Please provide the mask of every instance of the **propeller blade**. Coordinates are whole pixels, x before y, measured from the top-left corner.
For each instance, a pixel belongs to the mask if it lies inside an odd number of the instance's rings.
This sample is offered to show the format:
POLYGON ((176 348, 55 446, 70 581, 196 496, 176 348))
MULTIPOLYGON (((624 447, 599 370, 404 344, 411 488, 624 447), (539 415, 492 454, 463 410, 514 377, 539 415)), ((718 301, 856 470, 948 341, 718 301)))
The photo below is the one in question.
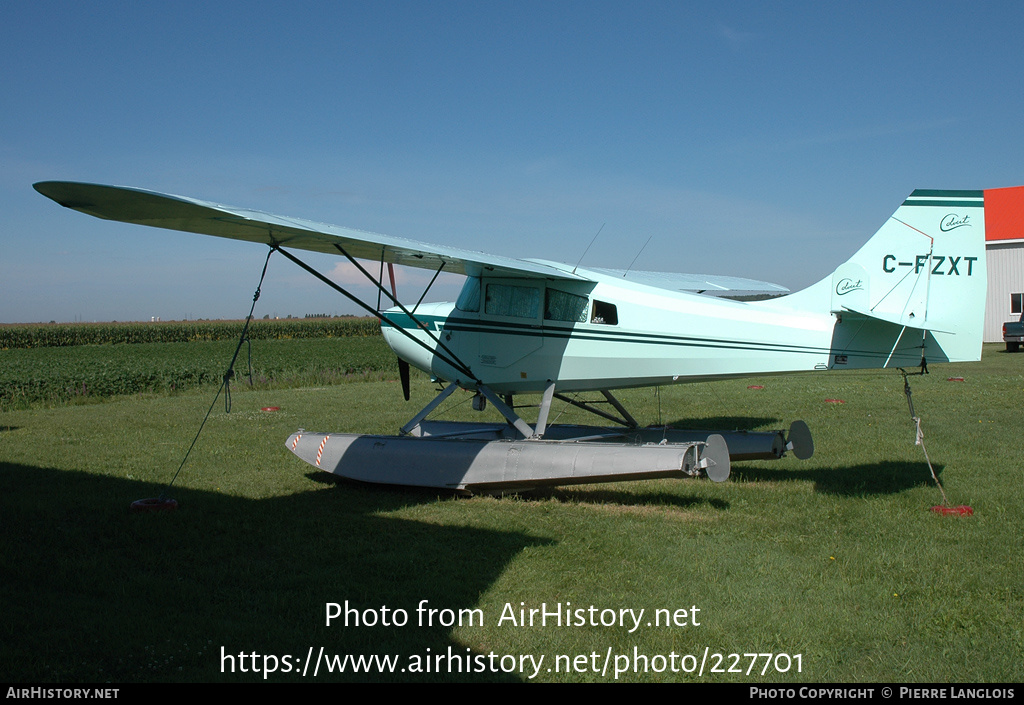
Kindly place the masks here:
POLYGON ((402 387, 403 394, 405 401, 410 401, 410 366, 408 362, 398 357, 398 363, 400 379, 402 387))

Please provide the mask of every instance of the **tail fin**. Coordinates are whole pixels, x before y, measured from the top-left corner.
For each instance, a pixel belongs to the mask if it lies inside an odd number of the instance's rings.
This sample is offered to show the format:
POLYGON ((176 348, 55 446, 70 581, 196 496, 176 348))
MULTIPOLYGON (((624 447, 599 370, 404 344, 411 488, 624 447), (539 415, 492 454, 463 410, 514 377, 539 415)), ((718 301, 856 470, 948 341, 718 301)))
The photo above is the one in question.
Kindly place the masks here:
POLYGON ((985 236, 1024 226, 1024 187, 981 191, 915 190, 861 249, 824 281, 790 297, 803 308, 827 306, 837 320, 833 331, 831 367, 889 367, 913 365, 920 362, 969 361, 980 360, 987 287, 985 236))
POLYGON ((874 236, 856 254, 833 273, 832 311, 847 310, 912 328, 950 333, 974 328, 975 318, 980 335, 986 290, 985 249, 984 243, 985 221, 984 195, 982 191, 934 191, 916 190, 874 236))

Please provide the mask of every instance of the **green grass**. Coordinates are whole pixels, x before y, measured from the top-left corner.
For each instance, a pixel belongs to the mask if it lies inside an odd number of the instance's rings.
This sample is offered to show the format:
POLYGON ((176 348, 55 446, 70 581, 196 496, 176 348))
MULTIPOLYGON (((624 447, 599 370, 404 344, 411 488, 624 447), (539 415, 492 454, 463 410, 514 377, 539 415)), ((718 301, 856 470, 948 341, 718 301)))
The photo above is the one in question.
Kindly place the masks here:
MULTIPOLYGON (((1024 597, 1020 558, 1024 524, 1019 405, 1024 386, 1024 358, 987 345, 983 363, 932 367, 932 375, 912 378, 914 405, 922 419, 927 448, 952 503, 972 505, 974 517, 942 517, 928 510, 942 500, 918 446, 897 372, 826 373, 677 386, 660 392, 660 420, 683 426, 772 429, 803 417, 816 435, 813 459, 737 464, 728 483, 665 480, 576 487, 501 497, 456 498, 436 493, 336 482, 290 455, 282 443, 298 427, 329 431, 392 432, 433 395, 425 377, 414 378, 412 404, 402 402, 398 382, 378 380, 317 388, 243 388, 237 384, 231 415, 218 405, 172 492, 180 509, 167 515, 131 515, 131 501, 157 495, 175 471, 212 399, 212 388, 160 396, 129 396, 98 404, 24 408, 0 413, 0 605, 0 679, 10 681, 259 681, 260 674, 221 674, 221 652, 305 656, 310 647, 338 654, 489 654, 545 655, 540 681, 603 681, 612 674, 547 672, 556 655, 671 654, 770 652, 802 655, 802 673, 627 674, 621 680, 785 682, 1019 682, 1024 648, 1024 597), (616 627, 518 627, 496 623, 505 605, 537 607, 568 602, 577 607, 648 610, 699 607, 700 626, 623 629, 616 627), (347 601, 361 609, 415 609, 422 599, 437 608, 482 610, 483 626, 326 627, 325 603, 347 601)), ((316 680, 520 680, 519 674, 320 674, 316 680)), ((654 389, 621 394, 641 423, 659 422, 659 399, 654 389)), ((474 418, 461 391, 449 415, 474 418)), ((291 674, 273 674, 268 681, 314 680, 291 674)), ((570 409, 560 422, 583 419, 570 409)))

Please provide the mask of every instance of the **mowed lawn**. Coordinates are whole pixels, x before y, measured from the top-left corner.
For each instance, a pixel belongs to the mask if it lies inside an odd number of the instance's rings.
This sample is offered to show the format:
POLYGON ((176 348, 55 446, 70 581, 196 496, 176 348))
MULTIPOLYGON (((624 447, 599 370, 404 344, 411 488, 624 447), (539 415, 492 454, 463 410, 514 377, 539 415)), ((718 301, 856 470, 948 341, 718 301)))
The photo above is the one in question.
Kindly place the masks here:
MULTIPOLYGON (((213 399, 214 388, 115 397, 102 403, 39 405, 0 413, 0 680, 28 682, 247 681, 472 681, 1019 682, 1024 651, 1024 495, 1020 411, 1024 385, 1024 358, 987 345, 982 363, 932 366, 930 376, 910 378, 928 452, 952 504, 972 506, 971 517, 940 516, 929 509, 942 502, 909 417, 902 379, 896 371, 806 374, 623 392, 622 398, 642 423, 711 428, 776 429, 802 417, 816 437, 813 459, 735 464, 730 481, 666 480, 572 487, 501 497, 460 498, 437 492, 339 482, 294 458, 283 442, 297 428, 335 432, 393 432, 434 394, 425 376, 413 379, 413 403, 402 402, 399 382, 370 375, 363 381, 312 387, 234 388, 231 414, 219 399, 196 446, 170 493, 181 505, 173 514, 130 514, 131 501, 158 495, 175 473, 213 399), (365 672, 302 672, 308 654, 396 656, 394 663, 372 662, 365 672), (572 622, 522 623, 530 610, 574 611, 572 622), (353 617, 325 623, 329 603, 347 604, 353 617)), ((475 419, 462 391, 447 415, 475 419)), ((558 421, 581 421, 580 412, 569 410, 558 421)))

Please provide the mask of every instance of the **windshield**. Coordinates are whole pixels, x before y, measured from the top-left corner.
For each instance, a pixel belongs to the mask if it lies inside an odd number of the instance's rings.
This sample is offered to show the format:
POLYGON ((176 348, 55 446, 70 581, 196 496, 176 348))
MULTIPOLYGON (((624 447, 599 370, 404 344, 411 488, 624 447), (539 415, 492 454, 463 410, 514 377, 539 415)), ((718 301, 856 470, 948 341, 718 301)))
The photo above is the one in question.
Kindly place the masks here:
POLYGON ((480 304, 480 279, 477 277, 468 277, 461 291, 456 304, 456 308, 461 311, 468 312, 478 312, 480 304))

